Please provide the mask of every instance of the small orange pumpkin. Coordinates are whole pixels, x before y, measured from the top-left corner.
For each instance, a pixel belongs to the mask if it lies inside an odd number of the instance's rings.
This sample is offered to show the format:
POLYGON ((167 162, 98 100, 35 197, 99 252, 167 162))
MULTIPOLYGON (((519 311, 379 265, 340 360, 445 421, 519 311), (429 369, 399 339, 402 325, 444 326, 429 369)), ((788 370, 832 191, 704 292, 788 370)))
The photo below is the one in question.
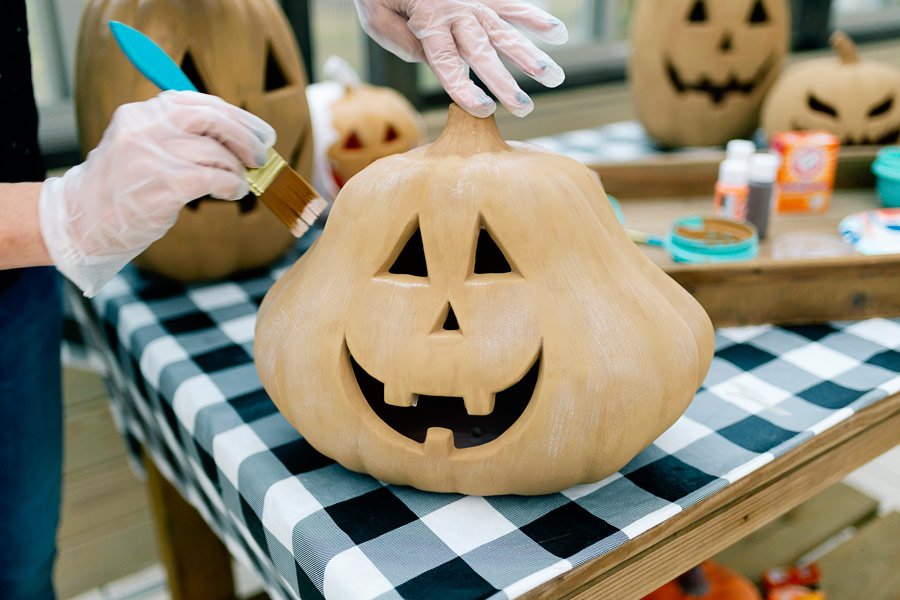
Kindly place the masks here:
POLYGON ((697 568, 706 581, 708 591, 704 594, 699 596, 685 591, 681 582, 677 579, 670 582, 643 598, 643 600, 762 600, 761 596, 753 584, 740 574, 722 565, 712 561, 707 561, 697 568))
POLYGON ((339 57, 333 56, 326 61, 323 69, 329 80, 311 85, 306 89, 316 138, 313 183, 317 190, 333 199, 348 179, 376 160, 391 155, 405 152, 422 144, 424 140, 424 124, 420 115, 402 95, 390 88, 362 84, 353 68, 339 57))

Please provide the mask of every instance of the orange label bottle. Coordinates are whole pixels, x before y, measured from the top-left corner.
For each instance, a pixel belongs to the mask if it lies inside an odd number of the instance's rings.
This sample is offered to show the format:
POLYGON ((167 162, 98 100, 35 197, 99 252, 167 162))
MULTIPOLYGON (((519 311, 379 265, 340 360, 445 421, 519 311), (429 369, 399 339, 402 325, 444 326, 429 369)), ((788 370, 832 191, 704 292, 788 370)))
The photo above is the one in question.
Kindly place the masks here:
POLYGON ((745 221, 747 216, 747 206, 749 191, 749 166, 745 161, 734 159, 727 159, 720 164, 719 171, 719 176, 715 189, 715 198, 714 211, 717 216, 739 222, 745 221))

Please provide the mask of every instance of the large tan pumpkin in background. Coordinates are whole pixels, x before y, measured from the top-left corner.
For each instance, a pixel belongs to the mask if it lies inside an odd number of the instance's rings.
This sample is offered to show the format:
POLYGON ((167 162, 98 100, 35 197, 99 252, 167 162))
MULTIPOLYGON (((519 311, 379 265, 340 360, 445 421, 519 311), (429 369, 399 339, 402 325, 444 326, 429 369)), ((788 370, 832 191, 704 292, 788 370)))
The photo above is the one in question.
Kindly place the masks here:
MULTIPOLYGON (((130 64, 116 43, 107 24, 111 19, 133 26, 151 37, 179 64, 199 90, 220 97, 255 114, 272 124, 279 136, 275 147, 303 177, 310 178, 313 144, 305 94, 306 78, 297 43, 282 11, 274 0, 91 0, 85 10, 79 36, 76 71, 76 105, 81 145, 84 154, 97 145, 115 109, 123 103, 148 99, 160 92, 130 64)), ((290 233, 267 208, 250 196, 239 204, 208 199, 193 203, 182 210, 174 227, 135 261, 143 268, 181 280, 220 278, 241 270, 261 266, 279 257, 294 241, 290 233)))
POLYGON ((600 183, 584 165, 534 146, 503 142, 491 117, 482 121, 451 105, 447 128, 434 144, 377 161, 352 178, 339 193, 320 240, 269 290, 258 315, 254 354, 261 381, 280 410, 315 448, 352 470, 366 472, 382 480, 438 492, 542 494, 597 480, 615 472, 670 426, 688 406, 707 372, 713 353, 713 326, 698 302, 646 258, 621 228, 600 183))
POLYGON ((893 144, 900 141, 900 69, 891 65, 869 61, 860 61, 855 45, 843 32, 835 32, 831 40, 837 56, 807 61, 793 66, 784 72, 766 99, 763 110, 762 124, 767 134, 792 130, 824 130, 838 136, 843 144, 893 144))
POLYGON ((790 27, 787 0, 637 0, 632 22, 629 73, 637 115, 650 135, 661 144, 672 147, 722 145, 731 139, 750 136, 758 124, 760 107, 766 93, 780 72, 788 47, 790 27))

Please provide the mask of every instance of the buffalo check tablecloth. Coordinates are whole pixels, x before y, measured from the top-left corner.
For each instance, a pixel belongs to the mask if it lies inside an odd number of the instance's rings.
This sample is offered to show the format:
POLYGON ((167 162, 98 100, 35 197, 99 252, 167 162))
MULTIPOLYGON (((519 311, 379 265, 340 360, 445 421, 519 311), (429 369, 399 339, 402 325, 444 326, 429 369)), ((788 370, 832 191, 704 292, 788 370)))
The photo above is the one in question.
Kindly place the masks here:
POLYGON ((718 330, 715 356, 708 377, 683 418, 618 473, 604 480, 542 497, 473 497, 429 493, 383 483, 345 469, 315 451, 280 415, 260 385, 251 357, 256 310, 267 289, 314 237, 314 232, 272 270, 251 273, 224 283, 186 286, 144 276, 128 268, 91 300, 74 299, 75 309, 95 349, 106 361, 116 415, 127 437, 144 446, 160 469, 195 506, 238 558, 260 574, 273 598, 332 599, 510 599, 641 534, 871 404, 900 391, 900 321, 882 319, 792 327, 760 326, 718 330))

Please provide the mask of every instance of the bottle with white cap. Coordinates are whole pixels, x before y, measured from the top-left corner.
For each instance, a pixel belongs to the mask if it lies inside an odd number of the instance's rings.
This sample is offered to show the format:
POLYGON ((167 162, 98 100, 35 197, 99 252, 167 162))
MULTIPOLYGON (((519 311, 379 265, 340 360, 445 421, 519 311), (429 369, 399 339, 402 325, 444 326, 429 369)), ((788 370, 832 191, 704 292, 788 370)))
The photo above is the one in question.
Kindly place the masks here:
POLYGON ((746 219, 747 211, 747 203, 749 191, 749 165, 747 161, 738 159, 726 159, 719 165, 719 174, 715 189, 715 215, 742 223, 746 219))
POLYGON ((739 139, 733 139, 728 142, 726 146, 726 159, 735 159, 749 162, 750 158, 756 151, 756 147, 755 143, 749 140, 739 139))
POLYGON ((746 219, 756 226, 760 239, 765 239, 772 206, 774 202, 777 176, 781 161, 779 156, 771 153, 757 153, 750 158, 749 177, 749 189, 746 219))

